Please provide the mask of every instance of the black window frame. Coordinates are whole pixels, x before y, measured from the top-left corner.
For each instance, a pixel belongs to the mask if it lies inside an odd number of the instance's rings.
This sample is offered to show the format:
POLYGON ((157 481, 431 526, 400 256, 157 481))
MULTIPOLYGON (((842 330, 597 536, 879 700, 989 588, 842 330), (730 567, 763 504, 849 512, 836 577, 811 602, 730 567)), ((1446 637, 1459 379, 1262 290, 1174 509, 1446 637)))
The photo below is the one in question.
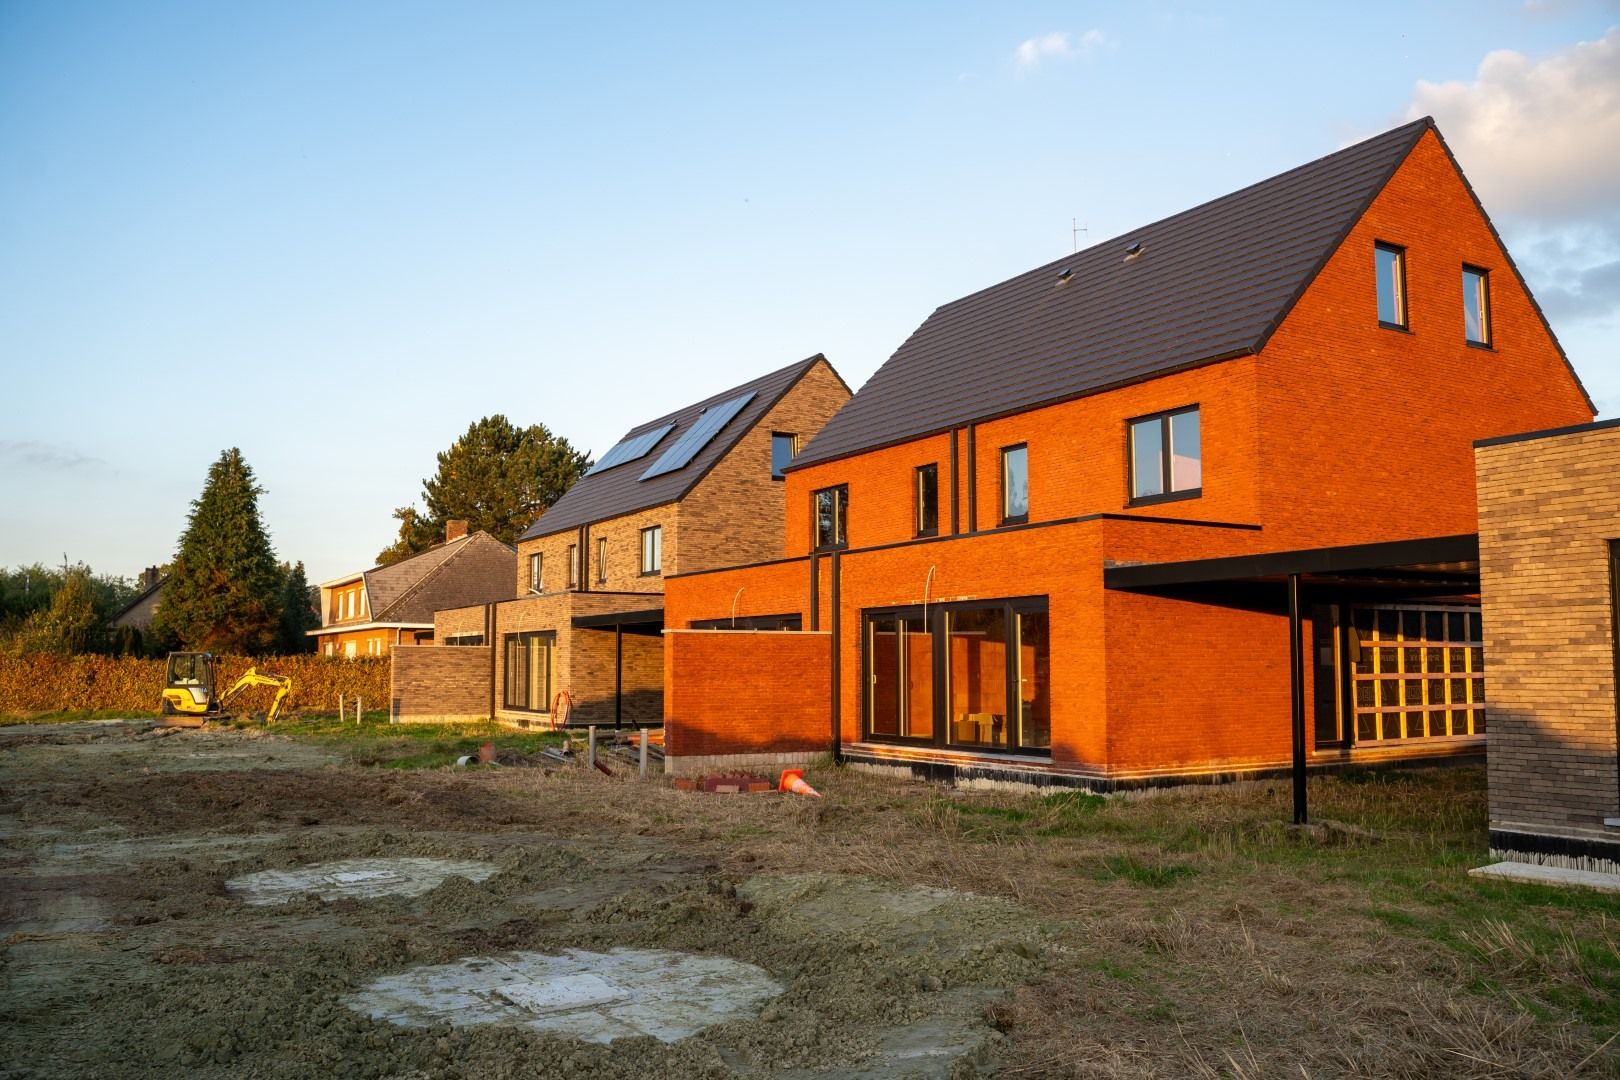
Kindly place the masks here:
POLYGON ((557 635, 555 631, 523 631, 504 635, 502 644, 504 665, 502 676, 501 707, 503 711, 549 714, 551 710, 551 697, 555 684, 555 654, 557 635), (523 649, 530 639, 539 639, 547 643, 545 650, 547 669, 543 692, 545 699, 538 708, 528 700, 528 679, 524 681, 524 699, 526 704, 515 704, 514 686, 515 656, 518 651, 523 649))
POLYGON ((1491 303, 1490 271, 1482 267, 1464 263, 1461 268, 1463 287, 1464 332, 1466 344, 1471 347, 1489 350, 1494 350, 1494 324, 1491 303), (1478 279, 1478 301, 1480 308, 1480 318, 1483 335, 1482 339, 1475 339, 1468 336, 1467 319, 1467 305, 1468 283, 1470 275, 1476 275, 1478 279))
POLYGON ((848 547, 847 525, 848 509, 848 484, 843 484, 815 490, 812 494, 811 523, 812 533, 812 548, 816 551, 842 550, 848 547), (835 531, 839 534, 831 541, 822 543, 820 501, 825 494, 834 497, 834 516, 835 531))
POLYGON ((660 576, 662 572, 662 531, 661 524, 645 527, 640 530, 640 577, 649 577, 660 576), (656 536, 655 552, 657 560, 649 566, 649 548, 648 544, 649 535, 656 536))
POLYGON ((691 621, 689 628, 696 630, 790 632, 800 632, 803 628, 803 616, 799 613, 782 613, 780 614, 758 615, 696 620, 691 621))
POLYGON ((773 481, 780 481, 785 480, 785 474, 781 469, 799 455, 799 434, 790 432, 771 431, 771 477, 773 481), (787 459, 780 468, 776 460, 776 454, 778 440, 787 439, 789 450, 787 459))
POLYGON ((530 555, 529 563, 530 577, 529 589, 531 593, 543 593, 543 553, 535 552, 530 555))
MULTIPOLYGON (((918 605, 881 606, 861 609, 860 631, 861 695, 859 720, 862 741, 916 747, 922 746, 973 753, 995 753, 1050 760, 1052 746, 1030 747, 1015 745, 1013 735, 1019 728, 1011 727, 1007 747, 953 742, 949 734, 950 687, 948 665, 949 636, 948 619, 952 612, 977 609, 1000 608, 1008 630, 1020 626, 1019 615, 1042 614, 1047 618, 1048 645, 1051 649, 1051 607, 1049 595, 1033 595, 918 605), (921 619, 931 642, 933 724, 929 738, 872 733, 874 675, 870 628, 873 618, 921 619)), ((1006 715, 1010 723, 1013 707, 1019 700, 1019 666, 1007 663, 1004 674, 1006 715)), ((1010 651, 1022 651, 1014 630, 1015 637, 1009 644, 1010 651)), ((1048 652, 1048 671, 1056 665, 1048 652)), ((1048 703, 1048 723, 1053 712, 1048 703)))
POLYGON ((914 510, 913 521, 915 537, 930 537, 939 535, 939 497, 938 464, 932 462, 914 467, 913 480, 914 510), (923 480, 926 475, 932 478, 932 525, 927 524, 925 516, 925 507, 923 480))
POLYGON ((1382 278, 1379 272, 1377 254, 1380 250, 1395 255, 1395 275, 1394 286, 1396 290, 1395 305, 1399 321, 1393 322, 1378 318, 1378 324, 1382 328, 1410 333, 1409 295, 1407 290, 1406 257, 1407 250, 1404 246, 1382 241, 1375 241, 1375 315, 1379 306, 1377 290, 1382 287, 1382 278))
POLYGON ((567 549, 567 588, 571 590, 578 590, 580 583, 580 569, 579 548, 577 544, 570 544, 567 549))
POLYGON ((604 584, 608 581, 606 560, 608 545, 608 541, 606 537, 597 537, 597 570, 596 583, 604 584))
POLYGON ((1030 484, 1028 442, 1022 442, 1002 447, 999 452, 998 463, 999 467, 998 474, 1000 487, 999 524, 1003 526, 1028 523, 1029 518, 1030 484), (1011 489, 1008 480, 1008 463, 1009 455, 1022 451, 1025 485, 1025 506, 1022 514, 1008 515, 1008 502, 1011 489))
POLYGON ((1125 426, 1125 453, 1127 464, 1127 507, 1137 507, 1200 498, 1203 493, 1202 417, 1199 421, 1199 448, 1200 482, 1198 487, 1178 490, 1173 489, 1174 480, 1170 422, 1173 417, 1190 413, 1201 413, 1201 404, 1195 403, 1127 419, 1125 426), (1161 421, 1161 442, 1159 458, 1166 491, 1155 495, 1137 496, 1135 443, 1134 432, 1136 425, 1148 423, 1156 420, 1161 421))

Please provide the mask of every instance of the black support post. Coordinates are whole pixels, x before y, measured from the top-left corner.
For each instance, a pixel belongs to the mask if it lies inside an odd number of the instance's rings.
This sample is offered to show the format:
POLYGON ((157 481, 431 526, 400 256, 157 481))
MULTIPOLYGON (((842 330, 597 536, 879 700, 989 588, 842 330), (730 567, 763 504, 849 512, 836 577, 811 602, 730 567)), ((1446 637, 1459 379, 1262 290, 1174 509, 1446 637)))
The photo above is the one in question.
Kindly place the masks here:
POLYGON ((622 727, 622 715, 623 697, 622 686, 623 664, 623 623, 616 623, 614 628, 615 632, 615 729, 622 727))
POLYGON ((1304 684, 1304 666, 1299 574, 1293 573, 1288 576, 1288 620, 1290 640, 1290 673, 1291 695, 1293 807, 1293 821, 1297 826, 1307 823, 1306 750, 1304 684))
POLYGON ((829 613, 831 705, 831 752, 835 762, 842 763, 841 726, 841 607, 840 588, 841 582, 840 553, 834 549, 829 558, 830 584, 829 613))

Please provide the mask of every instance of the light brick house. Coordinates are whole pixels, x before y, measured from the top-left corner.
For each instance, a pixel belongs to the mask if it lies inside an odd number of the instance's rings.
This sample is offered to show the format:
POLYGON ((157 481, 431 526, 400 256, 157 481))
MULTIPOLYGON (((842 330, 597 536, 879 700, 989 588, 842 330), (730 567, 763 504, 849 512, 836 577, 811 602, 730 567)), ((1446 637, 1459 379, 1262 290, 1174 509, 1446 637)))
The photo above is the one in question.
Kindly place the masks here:
MULTIPOLYGON (((552 721, 554 706, 568 724, 660 724, 663 716, 663 592, 667 575, 771 560, 783 556, 784 482, 781 469, 846 401, 851 392, 824 357, 816 355, 633 428, 518 539, 516 570, 499 602, 439 610, 434 621, 438 642, 487 648, 484 688, 477 696, 445 691, 427 675, 417 676, 414 657, 395 657, 395 695, 399 718, 491 715, 516 725, 552 721)), ((481 662, 470 655, 424 661, 472 668, 481 662)))
POLYGON ((468 535, 466 521, 448 522, 445 542, 396 563, 334 578, 319 585, 322 626, 307 633, 317 639, 317 651, 326 656, 387 656, 395 646, 431 643, 434 635, 434 611, 442 607, 484 602, 507 594, 516 558, 512 548, 481 531, 468 535))
POLYGON ((923 323, 787 470, 785 557, 767 565, 717 570, 683 567, 666 584, 666 742, 674 769, 710 767, 713 758, 830 751, 853 762, 940 777, 990 777, 1106 788, 1295 769, 1302 806, 1306 766, 1481 753, 1486 725, 1478 585, 1474 440, 1591 420, 1593 407, 1432 120, 1423 119, 942 306, 923 323), (805 635, 715 635, 714 626, 732 614, 799 618, 805 635))
POLYGON ((1620 872, 1620 646, 1620 420, 1488 440, 1477 445, 1480 564, 1486 652, 1489 662, 1489 780, 1490 844, 1495 857, 1612 873, 1620 872))

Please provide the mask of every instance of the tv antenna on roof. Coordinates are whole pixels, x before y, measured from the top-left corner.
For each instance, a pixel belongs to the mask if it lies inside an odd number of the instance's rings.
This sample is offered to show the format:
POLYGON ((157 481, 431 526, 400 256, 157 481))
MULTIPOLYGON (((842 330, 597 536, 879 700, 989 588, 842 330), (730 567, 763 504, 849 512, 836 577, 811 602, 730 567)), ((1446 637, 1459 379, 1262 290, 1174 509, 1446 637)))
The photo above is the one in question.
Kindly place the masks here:
POLYGON ((1076 218, 1071 218, 1071 234, 1073 249, 1074 253, 1078 251, 1078 235, 1089 232, 1087 228, 1078 226, 1076 218))

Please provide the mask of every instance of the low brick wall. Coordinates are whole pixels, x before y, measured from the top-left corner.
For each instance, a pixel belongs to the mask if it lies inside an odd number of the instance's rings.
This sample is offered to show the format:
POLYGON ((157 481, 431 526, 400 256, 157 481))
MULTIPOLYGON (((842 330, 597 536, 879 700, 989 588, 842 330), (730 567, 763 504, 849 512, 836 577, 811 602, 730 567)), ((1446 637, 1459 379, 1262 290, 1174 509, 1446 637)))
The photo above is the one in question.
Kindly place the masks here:
POLYGON ((490 719, 491 648, 487 646, 425 646, 399 646, 391 651, 390 710, 392 718, 400 722, 476 722, 490 719))
POLYGON ((675 773, 693 771, 688 766, 711 767, 732 756, 739 762, 790 760, 830 749, 830 638, 826 633, 666 630, 664 637, 664 720, 667 769, 675 773))

